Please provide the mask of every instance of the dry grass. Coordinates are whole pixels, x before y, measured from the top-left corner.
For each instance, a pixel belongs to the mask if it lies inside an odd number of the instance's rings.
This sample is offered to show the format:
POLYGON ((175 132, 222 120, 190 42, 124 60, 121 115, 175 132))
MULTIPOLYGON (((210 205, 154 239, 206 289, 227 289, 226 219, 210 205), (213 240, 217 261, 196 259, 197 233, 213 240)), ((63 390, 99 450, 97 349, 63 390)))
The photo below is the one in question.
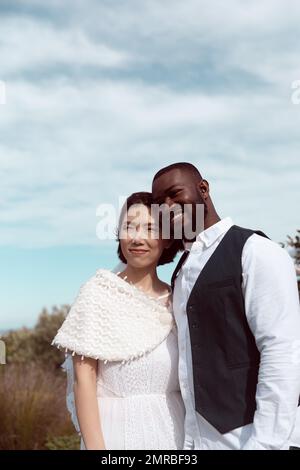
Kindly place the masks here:
POLYGON ((55 450, 55 442, 63 442, 67 448, 78 448, 78 438, 69 417, 65 404, 66 378, 62 371, 54 372, 48 371, 33 363, 23 365, 10 364, 0 368, 0 450, 8 449, 13 450, 35 450, 51 448, 55 450))

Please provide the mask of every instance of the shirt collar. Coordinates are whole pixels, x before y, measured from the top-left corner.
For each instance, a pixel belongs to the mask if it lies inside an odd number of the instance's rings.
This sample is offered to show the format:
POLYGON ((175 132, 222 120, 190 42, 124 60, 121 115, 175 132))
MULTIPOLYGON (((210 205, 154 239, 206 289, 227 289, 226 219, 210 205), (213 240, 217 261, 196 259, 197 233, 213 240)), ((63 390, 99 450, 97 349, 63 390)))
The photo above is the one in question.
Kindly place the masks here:
POLYGON ((203 245, 204 244, 207 248, 213 244, 219 237, 229 230, 233 224, 231 217, 227 217, 222 219, 218 222, 199 233, 195 241, 193 242, 184 242, 185 250, 190 251, 192 246, 196 246, 199 244, 203 245))

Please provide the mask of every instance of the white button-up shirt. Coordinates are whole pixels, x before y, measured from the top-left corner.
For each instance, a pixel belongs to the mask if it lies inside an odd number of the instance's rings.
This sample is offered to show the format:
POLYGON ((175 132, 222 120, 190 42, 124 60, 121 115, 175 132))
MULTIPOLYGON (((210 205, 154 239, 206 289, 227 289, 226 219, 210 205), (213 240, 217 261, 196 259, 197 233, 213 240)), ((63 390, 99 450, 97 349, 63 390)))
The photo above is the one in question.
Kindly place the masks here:
POLYGON ((173 299, 174 314, 178 330, 179 354, 179 377, 182 394, 186 409, 184 449, 288 449, 290 445, 300 446, 300 408, 297 408, 300 391, 300 319, 299 300, 294 265, 288 254, 277 243, 256 234, 251 235, 245 243, 242 254, 243 290, 246 314, 249 326, 255 338, 261 357, 256 395, 256 410, 253 423, 233 430, 222 435, 195 410, 191 345, 186 310, 186 305, 192 289, 204 266, 228 230, 233 224, 231 218, 225 218, 199 234, 195 242, 184 247, 191 252, 183 265, 176 279, 173 299))

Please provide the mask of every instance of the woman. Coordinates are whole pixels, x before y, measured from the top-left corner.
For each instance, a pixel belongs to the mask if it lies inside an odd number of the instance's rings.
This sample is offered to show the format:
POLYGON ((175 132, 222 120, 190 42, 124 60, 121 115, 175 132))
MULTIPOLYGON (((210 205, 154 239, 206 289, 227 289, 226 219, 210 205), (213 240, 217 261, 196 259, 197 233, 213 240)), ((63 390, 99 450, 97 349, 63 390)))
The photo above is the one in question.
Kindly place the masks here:
POLYGON ((81 435, 81 449, 93 450, 114 449, 182 449, 184 436, 184 406, 180 394, 177 365, 178 360, 177 337, 171 307, 171 288, 157 277, 157 266, 172 261, 180 246, 178 241, 163 240, 159 225, 150 212, 152 201, 151 193, 135 193, 128 198, 120 216, 118 235, 118 255, 126 267, 124 271, 116 274, 100 268, 81 288, 78 296, 52 343, 73 353, 68 355, 64 365, 68 373, 68 407, 72 414, 74 424, 81 435))

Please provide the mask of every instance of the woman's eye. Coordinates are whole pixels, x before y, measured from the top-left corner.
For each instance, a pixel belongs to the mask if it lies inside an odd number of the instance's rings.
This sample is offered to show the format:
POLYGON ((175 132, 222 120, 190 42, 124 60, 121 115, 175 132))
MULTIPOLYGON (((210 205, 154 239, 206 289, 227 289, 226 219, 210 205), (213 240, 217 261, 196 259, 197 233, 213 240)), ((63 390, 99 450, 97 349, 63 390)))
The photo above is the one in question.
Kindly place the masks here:
POLYGON ((152 232, 157 232, 158 231, 158 227, 154 226, 150 226, 149 228, 148 226, 148 230, 152 232))
POLYGON ((133 230, 134 230, 134 226, 130 224, 124 224, 122 228, 124 229, 122 230, 129 232, 133 230))

